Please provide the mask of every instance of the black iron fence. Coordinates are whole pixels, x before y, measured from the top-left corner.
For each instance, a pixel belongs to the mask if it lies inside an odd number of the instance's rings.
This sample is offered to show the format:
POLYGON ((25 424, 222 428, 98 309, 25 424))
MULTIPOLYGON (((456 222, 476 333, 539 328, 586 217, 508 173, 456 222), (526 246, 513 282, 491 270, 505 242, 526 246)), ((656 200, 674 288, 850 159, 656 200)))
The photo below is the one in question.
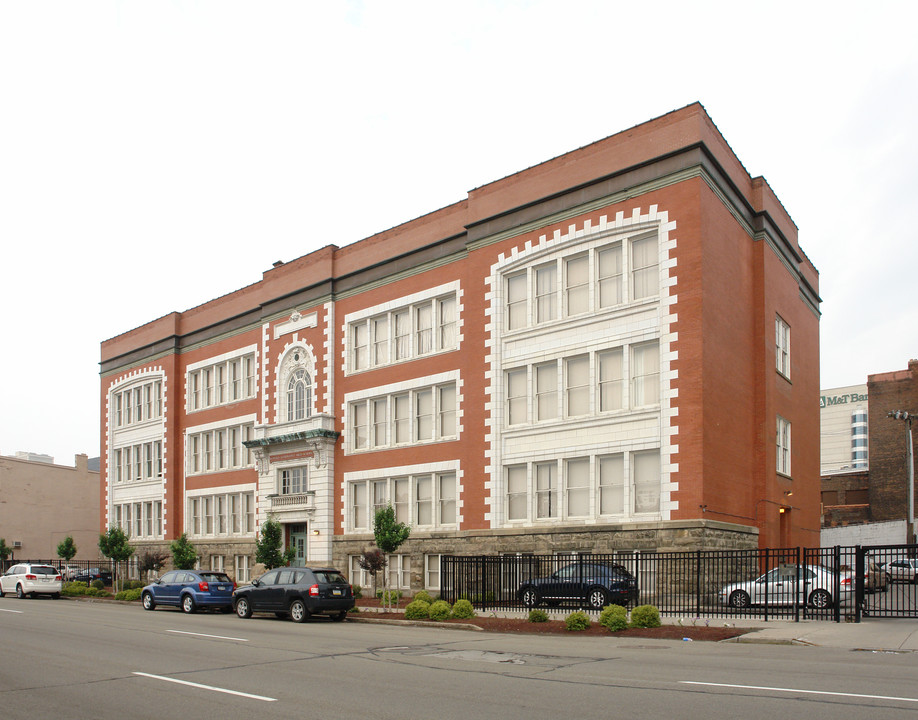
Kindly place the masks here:
POLYGON ((581 553, 550 555, 444 556, 441 561, 441 596, 451 602, 464 597, 481 609, 527 609, 531 607, 596 610, 607 604, 652 604, 664 615, 679 616, 683 622, 709 622, 715 618, 858 620, 863 614, 875 617, 918 617, 915 588, 918 577, 918 547, 902 545, 882 547, 793 548, 726 551, 581 553), (626 592, 628 577, 637 590, 626 592), (913 573, 908 576, 909 563, 915 563, 913 573))

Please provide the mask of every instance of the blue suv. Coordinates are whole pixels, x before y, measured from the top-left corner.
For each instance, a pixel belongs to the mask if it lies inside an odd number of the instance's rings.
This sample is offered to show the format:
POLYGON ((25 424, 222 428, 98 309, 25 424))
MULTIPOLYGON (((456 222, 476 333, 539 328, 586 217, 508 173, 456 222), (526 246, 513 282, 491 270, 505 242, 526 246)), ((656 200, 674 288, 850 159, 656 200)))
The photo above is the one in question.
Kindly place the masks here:
POLYGON ((236 584, 225 573, 217 572, 182 570, 174 570, 166 573, 153 583, 143 588, 141 598, 143 607, 147 610, 152 610, 158 605, 179 606, 185 613, 194 613, 199 608, 213 608, 231 612, 233 605, 233 594, 236 584))
POLYGON ((600 610, 610 604, 626 606, 638 599, 638 589, 636 579, 622 565, 584 562, 574 562, 561 568, 547 577, 531 579, 521 584, 518 590, 518 598, 526 607, 534 608, 544 601, 550 605, 574 601, 585 605, 594 610, 600 610))

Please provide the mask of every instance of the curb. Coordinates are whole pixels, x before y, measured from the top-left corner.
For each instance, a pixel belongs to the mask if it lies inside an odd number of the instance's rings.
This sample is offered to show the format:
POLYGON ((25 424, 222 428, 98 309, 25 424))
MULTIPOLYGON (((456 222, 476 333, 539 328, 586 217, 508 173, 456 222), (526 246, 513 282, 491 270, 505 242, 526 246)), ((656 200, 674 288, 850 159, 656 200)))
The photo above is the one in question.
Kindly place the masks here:
POLYGON ((408 620, 386 619, 378 619, 363 617, 357 617, 348 615, 346 622, 368 623, 383 624, 402 626, 429 627, 464 630, 469 631, 484 632, 484 629, 475 625, 463 623, 446 623, 426 620, 408 620))

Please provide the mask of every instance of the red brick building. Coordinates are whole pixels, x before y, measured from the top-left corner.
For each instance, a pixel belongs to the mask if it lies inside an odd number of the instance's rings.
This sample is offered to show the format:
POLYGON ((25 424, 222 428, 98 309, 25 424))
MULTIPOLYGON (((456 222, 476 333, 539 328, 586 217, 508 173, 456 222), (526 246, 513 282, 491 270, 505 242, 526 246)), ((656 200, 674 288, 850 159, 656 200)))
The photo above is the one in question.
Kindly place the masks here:
POLYGON ((168 315, 102 343, 103 525, 126 525, 138 546, 162 544, 187 531, 207 566, 224 567, 245 581, 252 567, 255 533, 269 513, 280 520, 301 561, 333 562, 357 575, 354 556, 371 545, 373 508, 389 502, 413 530, 402 555, 391 559, 390 571, 397 586, 437 589, 440 554, 610 551, 817 544, 819 535, 819 275, 798 246, 796 226, 763 178, 751 178, 701 106, 695 104, 475 189, 459 202, 345 247, 326 247, 265 272, 261 281, 187 311, 168 315))

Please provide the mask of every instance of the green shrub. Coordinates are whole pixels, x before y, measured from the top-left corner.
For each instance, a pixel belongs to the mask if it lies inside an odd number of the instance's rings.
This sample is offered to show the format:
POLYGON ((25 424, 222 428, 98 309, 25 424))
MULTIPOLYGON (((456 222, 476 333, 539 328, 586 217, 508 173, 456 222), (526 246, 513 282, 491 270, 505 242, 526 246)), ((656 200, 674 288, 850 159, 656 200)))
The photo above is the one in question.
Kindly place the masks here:
POLYGON ((434 600, 428 592, 424 590, 421 590, 413 596, 412 600, 420 600, 433 604, 434 600))
POLYGON ((353 595, 356 599, 362 598, 362 588, 360 585, 354 584, 351 587, 353 595))
POLYGON ((653 628, 661 626, 659 610, 655 606, 649 605, 642 605, 634 608, 631 612, 631 621, 630 626, 636 628, 653 628))
POLYGON ((428 619, 429 617, 430 603, 425 602, 422 600, 414 600, 407 605, 405 609, 405 619, 414 620, 428 619))
POLYGON ((471 602, 465 599, 458 599, 453 607, 451 616, 454 618, 467 619, 475 617, 475 612, 471 602))
POLYGON ((139 601, 142 590, 139 588, 131 588, 118 592, 115 596, 115 600, 128 601, 139 601))
POLYGON ((123 589, 126 590, 141 589, 147 584, 142 581, 138 580, 131 580, 126 582, 123 589))
POLYGON ((61 594, 65 596, 80 596, 85 595, 89 585, 83 582, 75 581, 66 583, 63 585, 61 594))
POLYGON ((588 629, 591 625, 590 617, 584 611, 576 611, 569 614, 565 619, 566 628, 570 631, 582 631, 588 629))
POLYGON ((528 616, 528 621, 534 623, 538 623, 547 622, 549 619, 547 612, 539 609, 531 609, 528 616))
POLYGON ((599 617, 599 624, 613 632, 623 630, 628 627, 627 609, 618 605, 609 605, 602 610, 599 617))
POLYGON ((101 579, 97 579, 93 581, 92 580, 91 587, 96 589, 98 590, 102 590, 106 587, 104 583, 101 579))
POLYGON ((447 601, 439 600, 432 603, 429 608, 429 616, 431 620, 438 621, 445 621, 450 617, 452 609, 447 601))

